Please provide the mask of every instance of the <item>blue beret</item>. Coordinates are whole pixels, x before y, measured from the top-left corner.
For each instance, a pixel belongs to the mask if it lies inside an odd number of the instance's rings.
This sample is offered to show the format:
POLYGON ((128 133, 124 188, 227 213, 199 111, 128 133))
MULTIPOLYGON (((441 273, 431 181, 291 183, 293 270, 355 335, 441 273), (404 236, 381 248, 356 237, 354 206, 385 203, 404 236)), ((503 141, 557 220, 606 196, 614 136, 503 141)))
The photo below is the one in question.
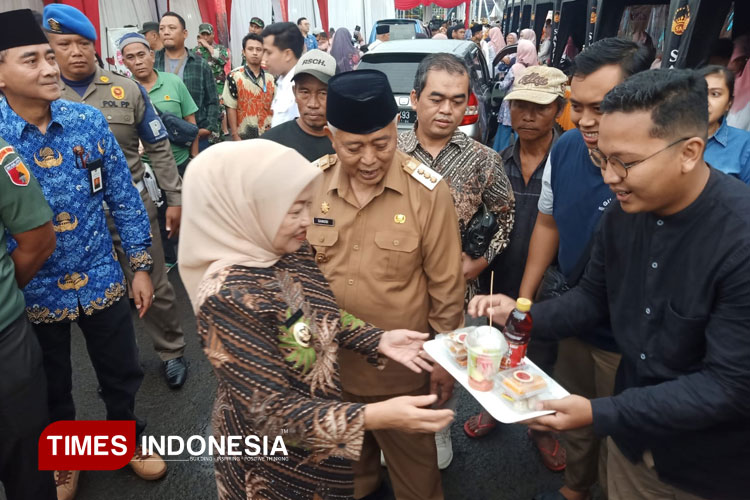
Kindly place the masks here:
POLYGON ((92 41, 97 41, 96 29, 89 19, 79 10, 69 5, 53 3, 45 6, 43 13, 43 28, 50 33, 63 34, 76 34, 92 41))

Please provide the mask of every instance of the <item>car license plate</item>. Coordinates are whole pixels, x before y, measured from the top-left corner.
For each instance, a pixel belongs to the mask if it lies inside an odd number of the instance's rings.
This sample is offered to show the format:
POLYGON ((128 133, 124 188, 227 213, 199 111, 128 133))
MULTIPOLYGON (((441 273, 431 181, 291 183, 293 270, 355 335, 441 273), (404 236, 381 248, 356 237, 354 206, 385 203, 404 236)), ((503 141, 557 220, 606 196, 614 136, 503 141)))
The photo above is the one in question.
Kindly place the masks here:
POLYGON ((415 110, 401 110, 400 112, 399 121, 402 123, 415 123, 417 118, 415 110))

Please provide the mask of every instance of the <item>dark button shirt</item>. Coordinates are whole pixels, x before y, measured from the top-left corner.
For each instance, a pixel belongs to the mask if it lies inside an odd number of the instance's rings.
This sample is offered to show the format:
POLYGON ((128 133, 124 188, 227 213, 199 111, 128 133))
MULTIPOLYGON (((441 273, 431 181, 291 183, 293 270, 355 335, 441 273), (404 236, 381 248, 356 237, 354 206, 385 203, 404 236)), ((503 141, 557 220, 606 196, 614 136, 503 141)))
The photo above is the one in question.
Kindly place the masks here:
POLYGON ((328 154, 335 154, 331 141, 327 136, 314 136, 309 134, 302 130, 295 118, 270 129, 263 134, 262 138, 273 141, 296 150, 310 162, 314 161, 328 154))
POLYGON ((545 337, 574 335, 610 314, 613 334, 622 353, 613 397, 592 400, 594 430, 599 434, 612 436, 620 449, 635 463, 646 449, 652 452, 660 479, 706 498, 747 498, 750 466, 750 217, 750 189, 738 180, 712 169, 709 181, 697 200, 677 214, 662 218, 652 213, 626 214, 618 204, 612 204, 595 235, 591 261, 578 287, 559 298, 533 306, 534 334, 545 337))
MULTIPOLYGON (((492 261, 490 265, 480 276, 480 293, 489 293, 492 270, 496 276, 503 278, 494 280, 494 293, 501 293, 513 297, 517 297, 524 272, 527 258, 530 240, 536 220, 538 211, 538 202, 542 187, 542 180, 544 169, 547 159, 547 154, 534 171, 527 184, 523 176, 520 154, 520 141, 516 141, 513 145, 506 148, 501 154, 502 162, 514 193, 515 201, 515 223, 510 234, 508 247, 492 261)), ((559 135, 555 129, 552 144, 558 139, 559 135)))

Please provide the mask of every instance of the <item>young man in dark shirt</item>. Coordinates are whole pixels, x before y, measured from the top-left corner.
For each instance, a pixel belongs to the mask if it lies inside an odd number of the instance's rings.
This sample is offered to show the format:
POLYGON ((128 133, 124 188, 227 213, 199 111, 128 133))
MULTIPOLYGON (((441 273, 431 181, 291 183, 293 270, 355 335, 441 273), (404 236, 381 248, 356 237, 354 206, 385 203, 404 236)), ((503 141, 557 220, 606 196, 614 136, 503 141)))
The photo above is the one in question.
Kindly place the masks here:
MULTIPOLYGON (((528 422, 534 429, 565 430, 592 425, 597 435, 608 436, 608 496, 613 500, 629 498, 730 499, 747 498, 750 457, 750 273, 750 189, 741 182, 708 167, 703 158, 708 126, 707 87, 701 76, 688 70, 655 70, 634 76, 612 90, 603 101, 598 144, 591 155, 619 203, 607 210, 595 235, 591 259, 580 284, 562 297, 533 306, 534 334, 546 338, 570 336, 608 317, 621 354, 614 396, 590 400, 576 395, 541 403, 540 408, 557 412, 528 422)), ((494 299, 496 317, 502 318, 509 310, 511 299, 505 296, 494 299)), ((490 304, 485 296, 470 306, 471 314, 486 313, 490 304)))
POLYGON ((294 149, 311 162, 316 160, 326 155, 335 153, 331 141, 325 133, 326 119, 327 85, 330 78, 335 75, 336 62, 332 56, 318 49, 314 49, 307 52, 298 62, 294 70, 294 94, 300 116, 269 129, 262 137, 294 149))

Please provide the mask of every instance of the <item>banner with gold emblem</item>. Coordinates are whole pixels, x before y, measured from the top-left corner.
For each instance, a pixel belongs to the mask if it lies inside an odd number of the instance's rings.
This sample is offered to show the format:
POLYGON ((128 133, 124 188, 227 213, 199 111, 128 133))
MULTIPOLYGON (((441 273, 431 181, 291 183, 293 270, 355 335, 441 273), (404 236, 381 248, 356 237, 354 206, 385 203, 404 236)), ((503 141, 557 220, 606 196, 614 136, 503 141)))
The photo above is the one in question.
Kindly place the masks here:
POLYGON ((695 18, 700 4, 700 0, 673 0, 670 9, 670 14, 667 29, 667 40, 665 47, 662 67, 675 68, 673 67, 681 68, 686 66, 685 62, 687 57, 688 47, 695 25, 695 18))

